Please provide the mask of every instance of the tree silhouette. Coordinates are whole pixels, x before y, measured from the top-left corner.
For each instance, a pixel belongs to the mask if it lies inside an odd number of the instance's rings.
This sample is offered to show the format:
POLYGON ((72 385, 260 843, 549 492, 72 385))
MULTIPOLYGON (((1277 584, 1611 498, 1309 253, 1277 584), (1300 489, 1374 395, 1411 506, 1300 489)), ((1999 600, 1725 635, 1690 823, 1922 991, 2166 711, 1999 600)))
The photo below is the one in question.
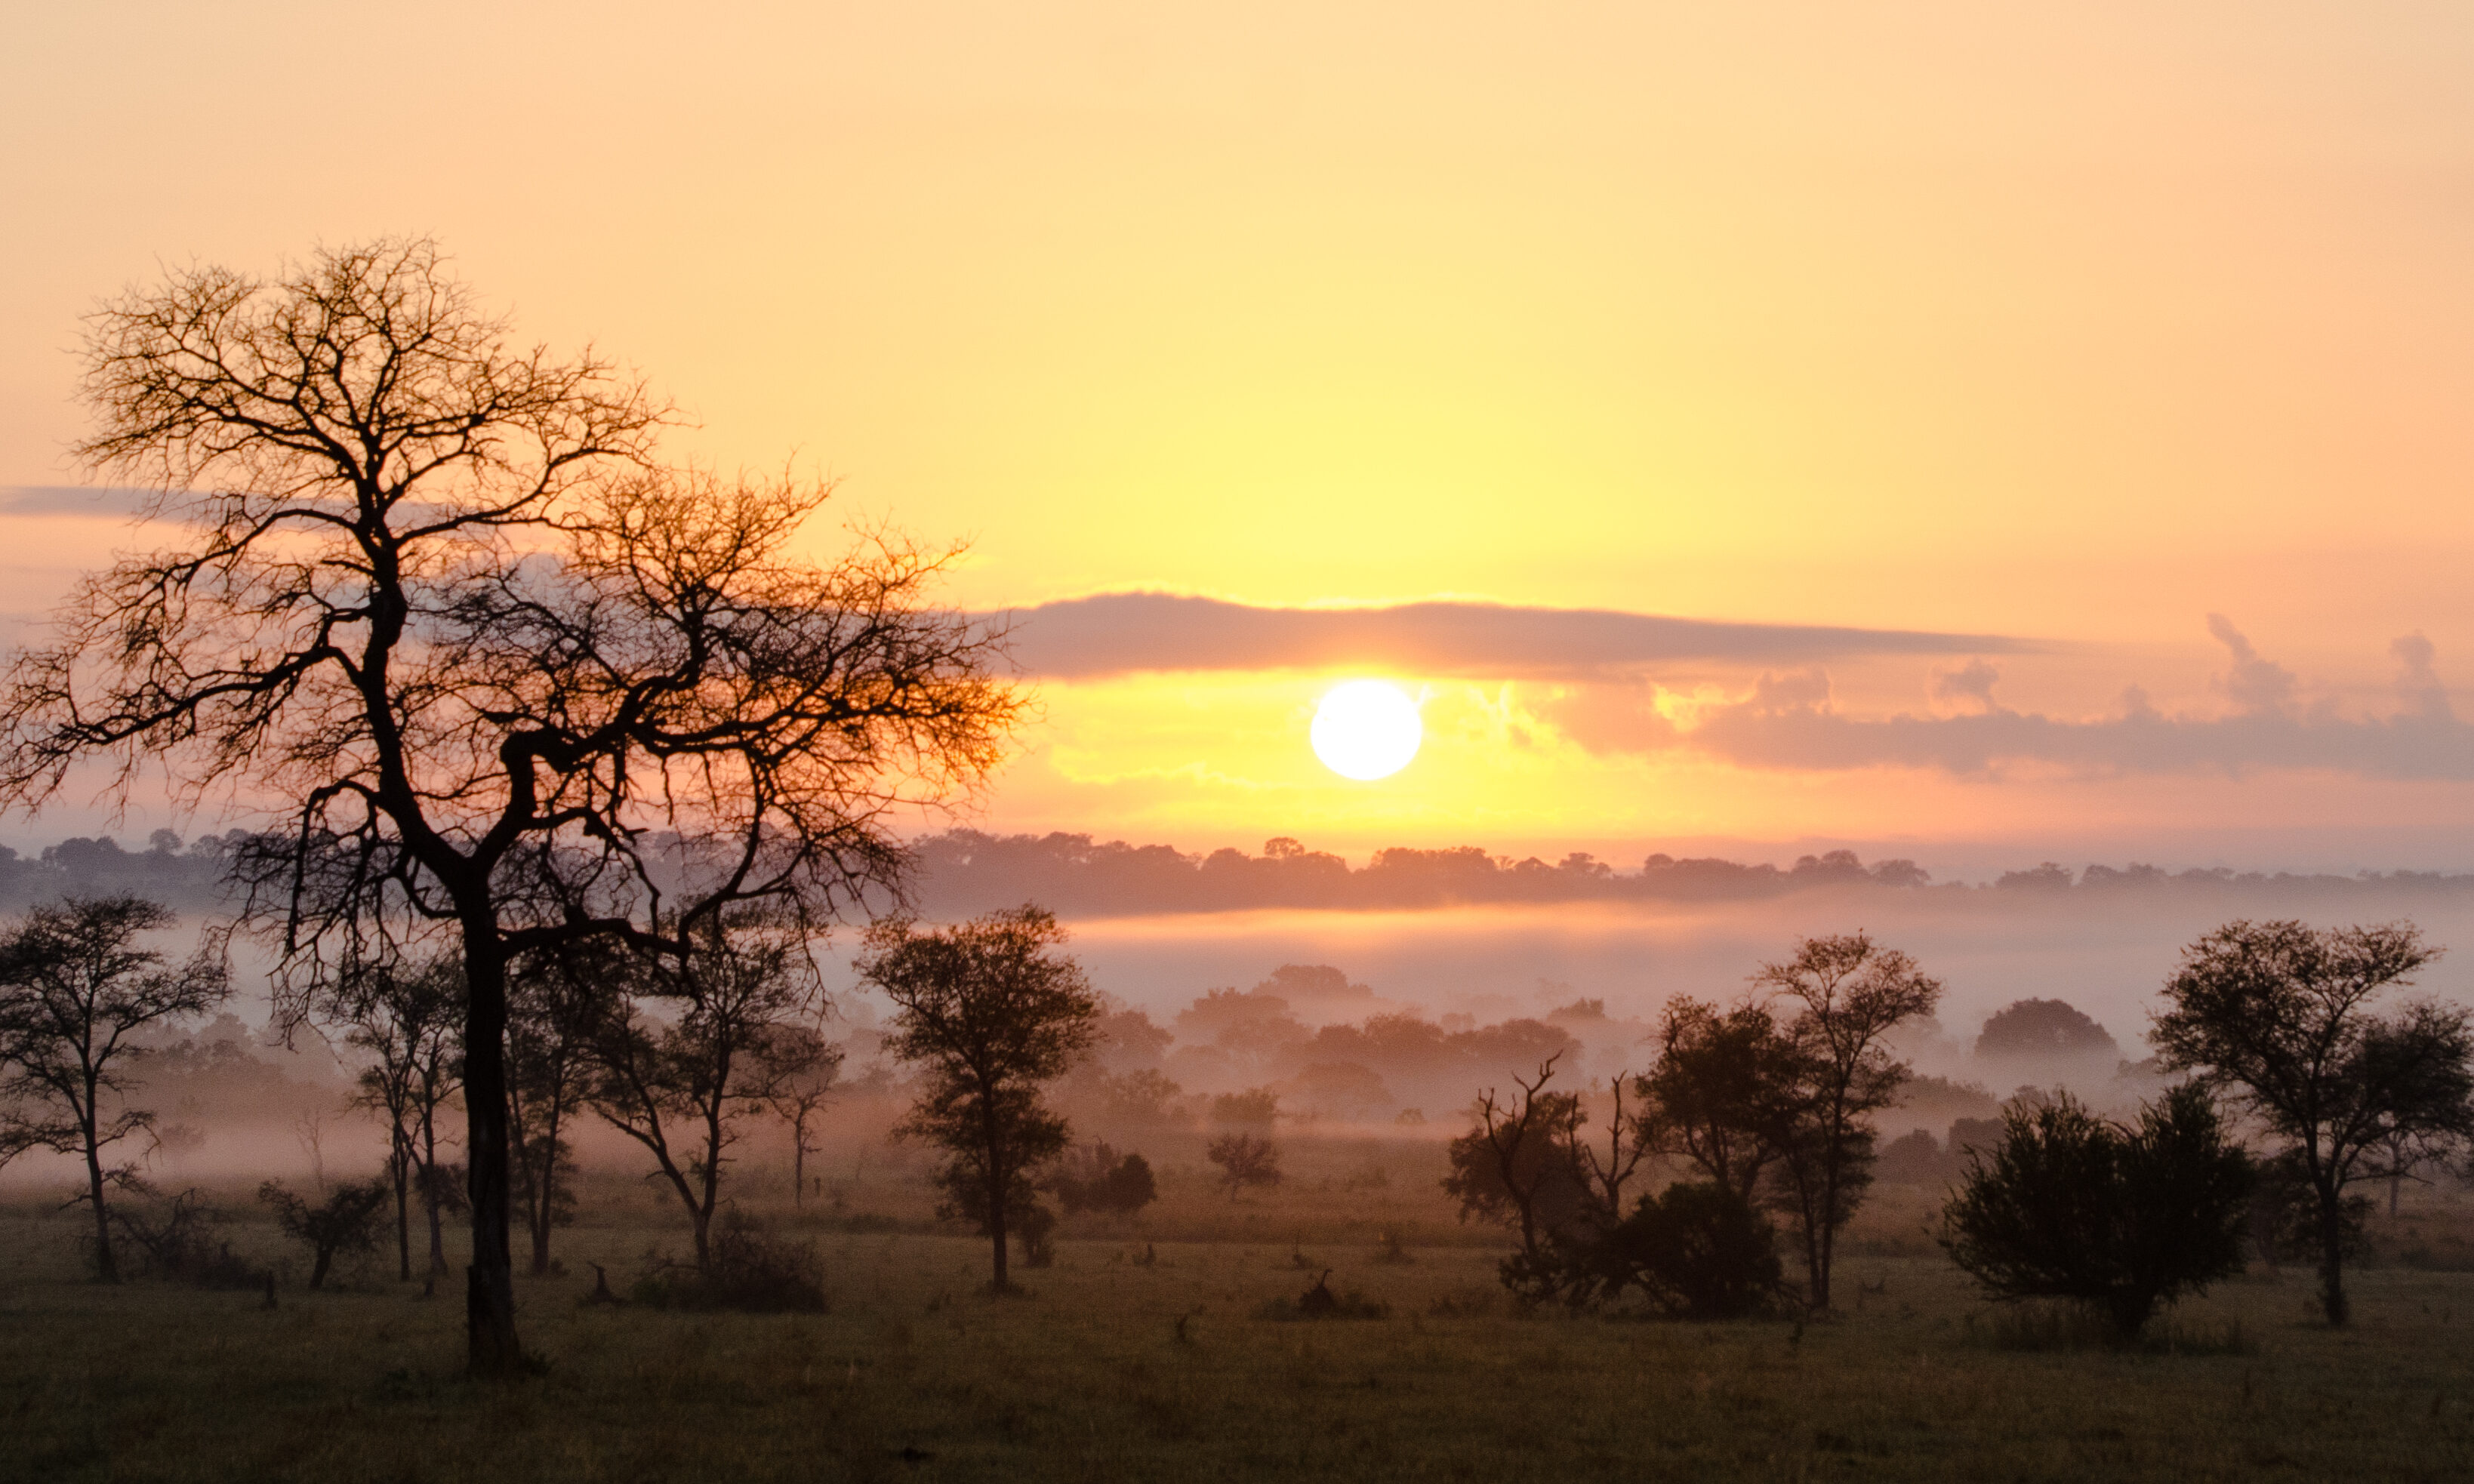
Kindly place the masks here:
POLYGON ((113 1144, 153 1126, 154 1113, 125 1106, 131 1034, 163 1021, 202 1013, 224 1001, 230 989, 218 940, 210 937, 187 965, 169 968, 162 954, 137 946, 141 935, 172 928, 177 919, 166 908, 138 898, 115 897, 39 907, 0 938, 0 1148, 42 1147, 83 1158, 92 1219, 97 1277, 117 1283, 106 1187, 134 1183, 134 1165, 106 1166, 105 1154, 113 1144))
POLYGON ((570 1218, 574 1198, 570 1184, 572 1147, 566 1135, 570 1121, 586 1105, 596 1070, 594 1052, 612 1020, 624 1014, 624 990, 629 978, 627 950, 610 938, 568 942, 525 956, 510 971, 507 1048, 512 1179, 531 1245, 531 1273, 541 1277, 551 1272, 551 1232, 570 1218))
POLYGON ((1879 946, 1862 933, 1805 939, 1788 961, 1762 965, 1753 983, 1798 1006, 1785 1031, 1802 1059, 1804 1098, 1779 1162, 1783 1205, 1796 1220, 1807 1258, 1807 1299, 1815 1309, 1828 1310, 1834 1240, 1869 1183, 1874 1131, 1868 1115, 1891 1104, 1909 1070, 1881 1048, 1881 1037, 1904 1021, 1932 1012, 1941 993, 1940 983, 1923 974, 1907 954, 1879 946))
POLYGON ((395 1200, 400 1279, 410 1280, 409 1203, 415 1189, 420 1193, 429 1240, 424 1290, 431 1293, 446 1265, 442 1212, 445 1198, 438 1156, 442 1107, 459 1086, 462 1062, 461 1033, 466 996, 461 967, 452 952, 433 951, 420 960, 355 965, 320 995, 319 1016, 343 1026, 346 1044, 373 1058, 357 1079, 356 1102, 387 1115, 390 1134, 388 1173, 395 1200))
POLYGON ((907 918, 889 918, 871 928, 855 967, 863 981, 884 990, 896 1006, 895 1031, 885 1043, 898 1058, 923 1066, 928 1084, 901 1130, 943 1147, 951 1156, 937 1179, 947 1194, 944 1214, 977 1223, 992 1242, 994 1290, 1008 1290, 1007 1241, 1011 1225, 1027 1220, 1038 1231, 1033 1177, 1068 1144, 1068 1124, 1043 1103, 1043 1085, 1061 1076, 1097 1042, 1104 1008, 1076 961, 1058 951, 1067 935, 1049 912, 1028 905, 948 928, 923 930, 907 918))
POLYGON ((2285 921, 2228 923, 2191 945, 2166 989, 2168 1008, 2156 1016, 2151 1036, 2169 1069, 2193 1070, 2227 1091, 2290 1147, 2285 1155, 2306 1177, 2315 1202, 2322 1311, 2330 1324, 2342 1326, 2351 1315, 2341 1275, 2348 1234, 2347 1186, 2389 1173, 2379 1152, 2402 1144, 2460 1137, 2474 1130, 2474 1025, 2460 1008, 2417 1001, 2382 1015, 2372 1003, 2439 955, 2408 924, 2319 930, 2285 921))
POLYGON ((508 1105, 503 1047, 510 960, 567 940, 610 934, 672 959, 733 901, 780 899, 813 921, 902 874, 892 820, 984 775, 1019 701, 987 676, 994 640, 924 600, 942 560, 879 537, 824 568, 792 556, 792 540, 828 487, 665 472, 653 460, 665 410, 604 358, 517 349, 424 239, 325 250, 272 282, 205 266, 104 305, 90 320, 84 388, 100 425, 78 450, 89 465, 158 488, 145 512, 176 544, 84 579, 59 617, 56 643, 19 657, 0 693, 0 798, 31 811, 87 759, 111 763, 117 797, 152 769, 171 778, 180 800, 292 801, 232 858, 254 920, 279 929, 288 985, 317 978, 322 960, 401 912, 453 926, 468 974, 466 1096, 473 1250, 468 1295, 469 1361, 475 1374, 513 1375, 522 1364, 513 1311, 508 1105))

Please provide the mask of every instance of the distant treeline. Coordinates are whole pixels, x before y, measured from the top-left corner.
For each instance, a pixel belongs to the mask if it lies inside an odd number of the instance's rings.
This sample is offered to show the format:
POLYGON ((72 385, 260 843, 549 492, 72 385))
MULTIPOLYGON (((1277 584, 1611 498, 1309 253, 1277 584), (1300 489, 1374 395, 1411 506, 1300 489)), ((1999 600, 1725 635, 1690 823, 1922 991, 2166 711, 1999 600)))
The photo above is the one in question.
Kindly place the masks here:
MULTIPOLYGON (((1480 847, 1382 849, 1361 867, 1285 837, 1267 841, 1260 856, 1226 847, 1205 855, 1068 833, 1001 836, 962 828, 916 840, 918 907, 932 917, 962 916, 1033 901, 1066 916, 1270 909, 1419 909, 1462 905, 1592 901, 1743 901, 1830 888, 2008 893, 2104 893, 2157 890, 2231 891, 2260 900, 2372 891, 2474 892, 2474 875, 2404 871, 2341 876, 2091 864, 2076 873, 2053 862, 2004 874, 1987 887, 1936 883, 1913 860, 1890 859, 1866 864, 1852 850, 1802 856, 1791 866, 1653 854, 1629 872, 1578 851, 1555 863, 1490 854, 1480 847)), ((225 865, 242 832, 184 839, 170 830, 157 830, 142 850, 128 849, 109 837, 66 839, 30 858, 0 845, 0 909, 61 898, 130 891, 193 912, 225 905, 225 865)))
POLYGON ((1065 915, 1231 911, 1265 908, 1416 909, 1469 904, 1648 900, 1690 902, 1758 900, 1823 888, 2056 893, 2168 889, 2234 890, 2262 896, 2405 888, 2451 892, 2474 891, 2474 874, 2368 873, 2353 877, 2193 869, 2176 873, 2147 865, 2090 865, 2077 874, 2054 862, 2005 874, 1990 886, 1938 885, 1912 860, 1893 859, 1865 864, 1851 850, 1803 856, 1790 866, 1652 854, 1631 872, 1580 852, 1555 863, 1492 855, 1479 847, 1382 849, 1361 867, 1286 838, 1271 839, 1256 857, 1229 847, 1196 856, 1163 845, 1139 846, 1076 834, 997 836, 958 829, 918 840, 920 908, 934 916, 962 915, 1032 899, 1065 915))

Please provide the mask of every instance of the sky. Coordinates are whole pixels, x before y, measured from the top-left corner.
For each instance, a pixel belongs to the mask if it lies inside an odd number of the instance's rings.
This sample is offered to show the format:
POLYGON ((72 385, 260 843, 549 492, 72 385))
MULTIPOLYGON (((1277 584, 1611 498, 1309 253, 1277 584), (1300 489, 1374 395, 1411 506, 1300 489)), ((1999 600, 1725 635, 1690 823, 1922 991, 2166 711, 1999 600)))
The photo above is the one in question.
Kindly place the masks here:
MULTIPOLYGON (((13 15, 0 105, 0 584, 19 639, 79 571, 145 540, 72 462, 80 317, 101 298, 194 260, 268 273, 320 245, 428 232, 527 338, 620 356, 686 410, 677 457, 840 479, 819 554, 872 519, 968 547, 946 600, 1012 620, 1037 715, 970 821, 1210 848, 1284 835, 1354 856, 1391 844, 1783 858, 1823 843, 1908 856, 1962 877, 2052 858, 2327 868, 2474 867, 2474 611, 2462 584, 2474 547, 2474 12, 2435 4, 1003 5, 927 2, 897 7, 87 5, 13 15), (1400 774, 1354 783, 1321 766, 1305 738, 1321 692, 1361 675, 1391 679, 1420 700, 1427 741, 1400 774)), ((74 805, 0 832, 52 839, 98 820, 74 805)))

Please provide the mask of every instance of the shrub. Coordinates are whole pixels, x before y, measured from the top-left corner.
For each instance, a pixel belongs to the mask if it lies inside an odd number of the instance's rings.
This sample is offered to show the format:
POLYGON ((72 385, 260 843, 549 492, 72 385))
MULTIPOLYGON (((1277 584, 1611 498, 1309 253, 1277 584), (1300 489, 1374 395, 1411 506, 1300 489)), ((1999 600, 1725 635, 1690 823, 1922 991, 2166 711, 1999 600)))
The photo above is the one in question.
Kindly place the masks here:
POLYGON ((1049 1184, 1068 1214, 1081 1211, 1130 1214, 1156 1201, 1156 1180, 1148 1162, 1139 1153, 1119 1156, 1107 1143, 1086 1145, 1070 1156, 1049 1184))
POLYGON ((110 1218, 116 1229, 140 1255, 146 1272, 168 1279, 208 1289, 239 1290, 259 1288, 267 1279, 266 1272, 232 1253, 229 1242, 218 1239, 213 1233, 228 1218, 206 1202, 203 1192, 192 1188, 170 1199, 158 1217, 122 1206, 113 1207, 110 1218))
POLYGON ((1773 1227, 1737 1193, 1714 1181, 1672 1183, 1658 1197, 1643 1197, 1633 1213, 1603 1238, 1592 1263, 1613 1280, 1609 1286, 1636 1285, 1661 1309, 1673 1316, 1701 1320, 1732 1319, 1758 1312, 1780 1292, 1783 1271, 1773 1227))
POLYGON ((2005 1116, 2003 1139, 1989 1155, 1976 1150, 1963 1184, 1945 1207, 1942 1244, 1958 1265, 1998 1300, 2059 1299, 2102 1311, 2118 1343, 2136 1339, 2159 1303, 2203 1288, 2242 1268, 2242 1237, 2254 1183, 2252 1162, 2227 1139, 2205 1090, 2187 1083, 2144 1108, 2136 1129, 2097 1118, 2066 1094, 2037 1107, 2014 1105, 2005 1116))
POLYGON ((1283 1180, 1277 1147, 1267 1138, 1246 1132, 1231 1132, 1212 1139, 1206 1150, 1207 1160, 1221 1168, 1220 1181, 1233 1201, 1246 1187, 1277 1185, 1283 1180))
POLYGON ((657 1257, 629 1295, 635 1302, 654 1308, 757 1313, 824 1313, 829 1306, 822 1283, 821 1262, 813 1245, 772 1239, 753 1222, 731 1218, 711 1240, 705 1268, 657 1257))

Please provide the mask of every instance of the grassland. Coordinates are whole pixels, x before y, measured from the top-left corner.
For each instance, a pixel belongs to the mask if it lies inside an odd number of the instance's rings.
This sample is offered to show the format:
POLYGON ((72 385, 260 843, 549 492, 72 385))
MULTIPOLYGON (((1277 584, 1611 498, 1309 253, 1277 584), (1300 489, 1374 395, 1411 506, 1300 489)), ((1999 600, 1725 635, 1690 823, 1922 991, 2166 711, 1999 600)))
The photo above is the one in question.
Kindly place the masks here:
MULTIPOLYGON (((2389 1266, 2361 1275, 2358 1325, 2334 1332, 2313 1320, 2306 1274, 2255 1275, 2180 1307, 2152 1351, 2016 1349, 2021 1333, 1908 1233, 1924 1199, 1884 1190, 1863 1248, 1841 1270, 1847 1311, 1826 1322, 1690 1326, 1628 1319, 1514 1315, 1500 1301, 1483 1234, 1426 1226, 1405 1263, 1388 1259, 1367 1231, 1432 1208, 1419 1194, 1324 1185, 1234 1216, 1278 1232, 1256 1240, 1161 1240, 1203 1228, 1215 1208, 1184 1191, 1153 1224, 1069 1239, 1019 1299, 986 1296, 983 1245, 927 1232, 815 1231, 834 1302, 824 1316, 700 1315, 583 1305, 597 1261, 620 1283, 676 1232, 651 1203, 609 1198, 561 1240, 572 1275, 521 1282, 524 1328, 547 1372, 512 1387, 460 1379, 461 1304, 364 1270, 344 1291, 262 1298, 140 1283, 107 1289, 80 1279, 70 1216, 21 1204, 0 1219, 0 1477, 51 1480, 557 1481, 576 1480, 1601 1479, 2462 1479, 2474 1476, 2474 1275, 2389 1266), (1265 1317, 1328 1265, 1333 1284, 1389 1307, 1386 1318, 1308 1322, 1265 1317)), ((239 1242, 272 1244, 272 1232, 244 1226, 239 1242)))

